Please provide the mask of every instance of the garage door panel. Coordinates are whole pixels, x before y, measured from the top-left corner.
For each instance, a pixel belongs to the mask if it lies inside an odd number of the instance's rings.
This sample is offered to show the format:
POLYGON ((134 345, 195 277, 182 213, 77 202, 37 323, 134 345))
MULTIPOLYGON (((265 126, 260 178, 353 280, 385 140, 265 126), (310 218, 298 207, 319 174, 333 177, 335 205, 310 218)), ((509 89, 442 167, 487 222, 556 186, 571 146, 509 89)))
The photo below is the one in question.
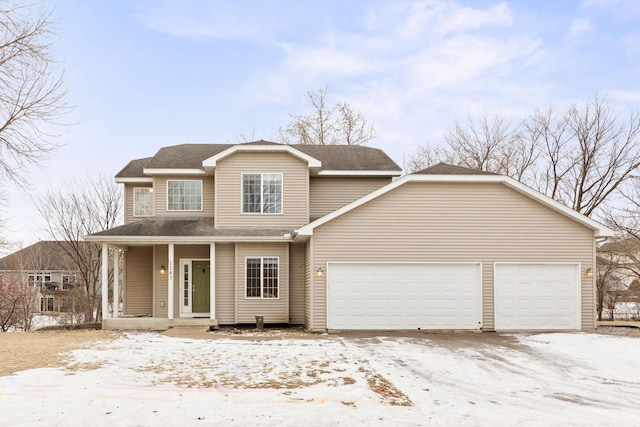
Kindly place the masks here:
POLYGON ((479 263, 459 263, 453 264, 437 263, 329 263, 327 278, 327 304, 328 328, 334 329, 477 329, 481 326, 480 319, 481 268, 479 263))
POLYGON ((538 329, 580 329, 579 315, 580 311, 580 279, 579 275, 580 267, 577 263, 558 264, 548 263, 530 264, 524 263, 495 263, 494 275, 495 328, 499 330, 538 329))

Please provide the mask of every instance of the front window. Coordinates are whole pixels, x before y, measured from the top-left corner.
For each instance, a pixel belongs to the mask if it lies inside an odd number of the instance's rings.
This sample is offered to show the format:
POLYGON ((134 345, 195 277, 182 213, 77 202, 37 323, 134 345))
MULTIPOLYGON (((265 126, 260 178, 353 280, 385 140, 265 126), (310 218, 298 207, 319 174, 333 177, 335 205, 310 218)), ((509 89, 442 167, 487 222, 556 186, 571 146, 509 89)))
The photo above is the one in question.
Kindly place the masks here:
POLYGON ((202 180, 167 180, 167 211, 202 211, 202 180))
POLYGON ((277 214, 282 213, 282 174, 278 173, 266 173, 262 174, 242 174, 242 213, 256 213, 277 214))
POLYGON ((279 257, 256 257, 256 258, 246 258, 246 298, 278 298, 279 290, 279 257))
POLYGON ((153 213, 153 199, 152 201, 153 192, 152 188, 140 187, 142 188, 134 188, 133 199, 133 213, 134 217, 142 217, 151 216, 153 213))

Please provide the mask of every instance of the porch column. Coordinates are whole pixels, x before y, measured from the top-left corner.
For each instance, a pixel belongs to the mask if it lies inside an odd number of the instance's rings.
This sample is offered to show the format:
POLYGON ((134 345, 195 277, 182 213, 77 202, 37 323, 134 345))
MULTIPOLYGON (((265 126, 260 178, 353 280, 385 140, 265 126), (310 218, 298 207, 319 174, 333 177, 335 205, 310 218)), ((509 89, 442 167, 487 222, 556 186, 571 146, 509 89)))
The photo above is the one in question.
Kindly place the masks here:
POLYGON ((168 305, 168 319, 172 320, 174 316, 173 314, 174 300, 174 264, 173 266, 174 258, 174 244, 169 242, 168 247, 168 305))
POLYGON ((101 280, 102 314, 102 318, 105 319, 109 318, 108 309, 108 247, 106 243, 103 243, 101 253, 101 280))
POLYGON ((113 258, 114 262, 113 271, 113 315, 112 313, 113 318, 119 318, 119 250, 114 248, 114 254, 113 258))
POLYGON ((216 299, 215 295, 216 287, 215 281, 216 273, 215 256, 216 258, 215 243, 211 243, 210 246, 210 319, 215 319, 216 317, 215 309, 216 299))

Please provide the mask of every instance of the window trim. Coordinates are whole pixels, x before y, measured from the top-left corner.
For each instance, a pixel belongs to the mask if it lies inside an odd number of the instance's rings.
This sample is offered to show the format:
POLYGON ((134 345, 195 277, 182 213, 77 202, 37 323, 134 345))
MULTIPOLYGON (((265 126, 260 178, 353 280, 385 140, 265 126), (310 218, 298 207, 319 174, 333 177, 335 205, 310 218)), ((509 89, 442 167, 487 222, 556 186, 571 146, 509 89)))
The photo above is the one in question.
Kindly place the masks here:
POLYGON ((280 257, 273 255, 274 256, 268 255, 264 256, 245 256, 244 271, 244 300, 280 300, 281 290, 281 283, 280 276, 281 268, 280 257), (277 259, 277 297, 270 297, 264 296, 265 285, 264 280, 264 259, 277 259), (250 259, 254 260, 259 259, 260 261, 260 297, 251 297, 247 296, 248 283, 247 264, 250 259))
POLYGON ((166 179, 166 192, 165 190, 166 197, 166 212, 202 212, 204 207, 204 195, 203 197, 204 189, 204 184, 202 179, 166 179), (200 182, 200 209, 169 209, 169 182, 200 182))
POLYGON ((240 215, 284 215, 284 174, 281 172, 242 172, 240 182, 240 215), (266 175, 278 175, 280 179, 280 212, 263 212, 263 196, 264 176, 266 175), (244 177, 247 175, 260 175, 260 212, 244 212, 244 177))
POLYGON ((153 187, 133 187, 132 196, 133 200, 132 207, 132 217, 149 217, 154 215, 154 206, 153 187), (150 212, 148 215, 144 215, 136 214, 136 205, 137 207, 136 199, 137 201, 136 194, 136 190, 145 190, 151 195, 150 212))

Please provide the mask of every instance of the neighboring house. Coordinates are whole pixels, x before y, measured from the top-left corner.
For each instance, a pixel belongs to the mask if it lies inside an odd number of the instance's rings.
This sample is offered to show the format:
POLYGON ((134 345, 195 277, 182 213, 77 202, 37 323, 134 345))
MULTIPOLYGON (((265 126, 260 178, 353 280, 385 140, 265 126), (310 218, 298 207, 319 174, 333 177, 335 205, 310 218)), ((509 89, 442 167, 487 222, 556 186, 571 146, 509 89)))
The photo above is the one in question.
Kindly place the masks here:
MULTIPOLYGON (((152 157, 131 161, 115 178, 125 189, 125 225, 85 237, 90 241, 125 250, 124 283, 114 283, 115 299, 122 293, 125 318, 104 318, 103 328, 165 328, 176 324, 202 323, 210 325, 252 323, 261 315, 266 323, 302 324, 310 330, 381 329, 574 330, 595 328, 594 268, 596 240, 613 235, 613 231, 508 177, 442 164, 399 178, 401 170, 382 150, 360 146, 284 145, 259 141, 245 144, 188 144, 162 148, 152 157)), ((109 267, 105 256, 101 265, 109 267)))
POLYGON ((597 261, 600 273, 609 273, 604 277, 608 280, 602 284, 604 292, 603 296, 606 310, 603 310, 603 318, 612 319, 640 319, 640 241, 634 237, 611 240, 597 248, 597 261))
POLYGON ((33 307, 35 312, 61 312, 72 311, 72 300, 70 292, 74 287, 76 279, 76 272, 73 265, 57 242, 53 241, 42 241, 17 251, 0 259, 0 280, 4 281, 17 280, 37 289, 33 307))

